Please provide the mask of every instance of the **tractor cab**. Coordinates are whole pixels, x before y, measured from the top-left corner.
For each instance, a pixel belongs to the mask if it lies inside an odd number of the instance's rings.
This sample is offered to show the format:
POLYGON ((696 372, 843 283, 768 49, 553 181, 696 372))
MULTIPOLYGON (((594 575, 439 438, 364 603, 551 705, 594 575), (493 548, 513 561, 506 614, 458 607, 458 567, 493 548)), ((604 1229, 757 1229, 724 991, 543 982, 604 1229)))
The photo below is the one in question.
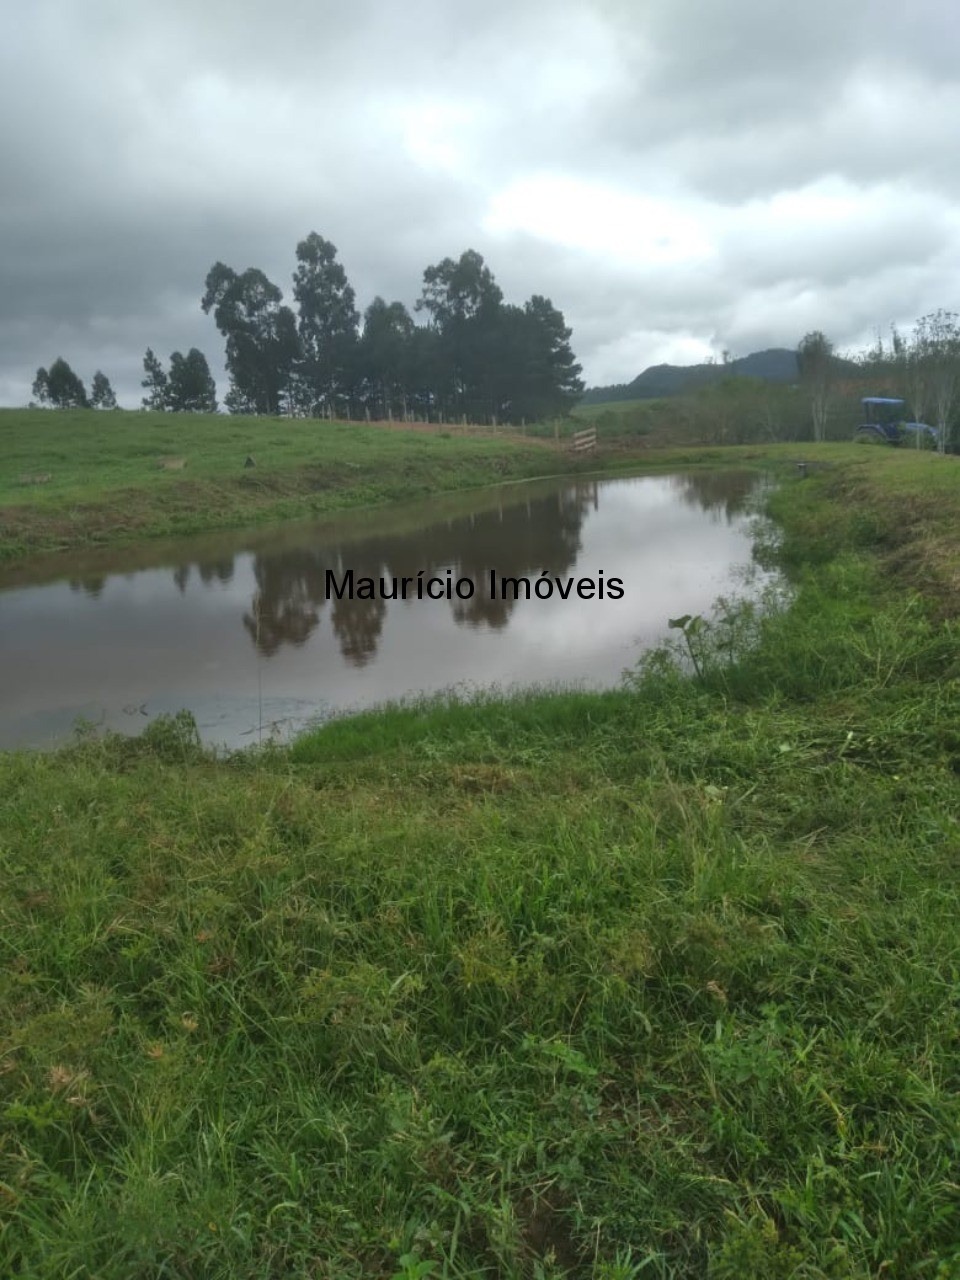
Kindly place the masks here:
POLYGON ((863 407, 863 419, 855 434, 855 439, 862 442, 898 445, 912 439, 918 446, 927 441, 937 441, 937 429, 923 423, 903 421, 904 400, 885 397, 864 397, 861 402, 863 407))
POLYGON ((863 407, 862 421, 856 432, 856 438, 861 441, 883 443, 898 445, 901 441, 899 425, 903 417, 904 400, 881 397, 864 397, 861 402, 863 407))

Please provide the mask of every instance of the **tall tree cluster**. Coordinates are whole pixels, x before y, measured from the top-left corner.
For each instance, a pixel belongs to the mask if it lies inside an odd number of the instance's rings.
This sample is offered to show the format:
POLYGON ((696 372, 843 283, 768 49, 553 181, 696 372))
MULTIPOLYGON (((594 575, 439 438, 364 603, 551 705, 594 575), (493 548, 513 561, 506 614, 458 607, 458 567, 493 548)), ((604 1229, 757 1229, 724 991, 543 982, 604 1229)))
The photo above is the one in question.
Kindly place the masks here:
POLYGON ((879 335, 876 345, 861 357, 860 362, 883 392, 904 399, 912 421, 926 422, 938 429, 937 446, 942 453, 948 451, 957 433, 957 419, 960 414, 960 315, 943 308, 918 318, 911 332, 903 333, 893 326, 887 344, 879 335))
POLYGON ((208 274, 201 306, 205 313, 213 312, 217 327, 226 340, 226 359, 231 384, 226 399, 226 407, 233 413, 276 414, 293 405, 292 373, 300 355, 296 318, 289 307, 282 305, 282 291, 258 269, 250 268, 240 274, 218 261, 208 274))
POLYGON ((59 357, 51 364, 49 370, 43 367, 38 368, 32 387, 32 393, 39 404, 61 409, 78 408, 93 408, 114 409, 118 407, 114 392, 107 376, 98 369, 94 375, 89 396, 82 380, 72 369, 68 362, 59 357))
POLYGON ((225 338, 230 390, 225 402, 232 412, 385 418, 414 416, 435 421, 471 420, 519 423, 561 413, 574 404, 584 388, 563 315, 548 298, 536 295, 520 307, 508 304, 480 254, 472 250, 427 267, 415 309, 426 321, 419 325, 403 303, 376 297, 360 318, 352 286, 332 244, 314 231, 297 245, 293 289, 294 310, 284 304, 281 290, 254 267, 239 273, 219 261, 209 271, 201 304, 225 338))
POLYGON ((147 348, 143 361, 144 377, 141 384, 147 393, 142 400, 142 408, 163 411, 202 413, 216 413, 218 408, 215 383, 204 354, 196 348, 190 348, 186 356, 177 350, 172 353, 168 372, 151 349, 147 348))

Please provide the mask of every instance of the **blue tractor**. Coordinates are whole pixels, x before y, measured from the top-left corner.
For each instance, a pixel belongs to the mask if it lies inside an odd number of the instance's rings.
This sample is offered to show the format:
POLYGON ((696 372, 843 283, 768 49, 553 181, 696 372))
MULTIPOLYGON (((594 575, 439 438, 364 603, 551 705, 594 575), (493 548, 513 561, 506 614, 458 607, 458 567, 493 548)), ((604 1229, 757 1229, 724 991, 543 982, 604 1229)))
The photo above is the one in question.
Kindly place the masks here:
POLYGON ((901 399, 881 397, 864 397, 862 401, 863 409, 863 421, 856 431, 854 439, 859 442, 887 444, 895 446, 910 442, 919 447, 936 443, 938 436, 937 428, 921 423, 904 421, 902 415, 905 402, 901 399))

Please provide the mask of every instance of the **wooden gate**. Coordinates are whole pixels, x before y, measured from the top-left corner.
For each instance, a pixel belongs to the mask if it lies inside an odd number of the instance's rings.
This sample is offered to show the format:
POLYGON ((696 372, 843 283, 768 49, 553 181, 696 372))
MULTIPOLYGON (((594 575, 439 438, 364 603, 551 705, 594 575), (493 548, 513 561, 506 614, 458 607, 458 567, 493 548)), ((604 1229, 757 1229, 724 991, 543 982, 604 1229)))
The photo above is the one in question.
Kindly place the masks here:
POLYGON ((597 443, 597 430, 595 426, 573 433, 571 440, 571 450, 576 453, 595 451, 597 443))

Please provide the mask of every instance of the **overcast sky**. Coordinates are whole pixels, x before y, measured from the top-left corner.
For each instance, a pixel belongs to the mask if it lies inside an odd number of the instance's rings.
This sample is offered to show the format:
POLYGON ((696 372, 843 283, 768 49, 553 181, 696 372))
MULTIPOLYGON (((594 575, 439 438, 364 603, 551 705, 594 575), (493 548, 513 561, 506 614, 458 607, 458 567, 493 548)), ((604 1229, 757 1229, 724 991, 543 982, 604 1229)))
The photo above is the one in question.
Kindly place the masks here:
POLYGON ((425 266, 472 246, 483 254, 510 302, 543 292, 565 313, 588 384, 629 380, 649 364, 796 344, 805 331, 821 327, 842 349, 866 344, 874 332, 940 307, 960 310, 960 174, 956 141, 960 118, 960 6, 944 0, 615 0, 349 0, 9 0, 0 13, 0 404, 26 404, 35 370, 62 354, 86 381, 101 367, 127 406, 139 404, 142 354, 200 346, 221 378, 223 340, 198 307, 206 272, 218 258, 236 269, 259 266, 289 294, 296 242, 314 229, 335 244, 363 309, 377 293, 413 306, 425 266))

